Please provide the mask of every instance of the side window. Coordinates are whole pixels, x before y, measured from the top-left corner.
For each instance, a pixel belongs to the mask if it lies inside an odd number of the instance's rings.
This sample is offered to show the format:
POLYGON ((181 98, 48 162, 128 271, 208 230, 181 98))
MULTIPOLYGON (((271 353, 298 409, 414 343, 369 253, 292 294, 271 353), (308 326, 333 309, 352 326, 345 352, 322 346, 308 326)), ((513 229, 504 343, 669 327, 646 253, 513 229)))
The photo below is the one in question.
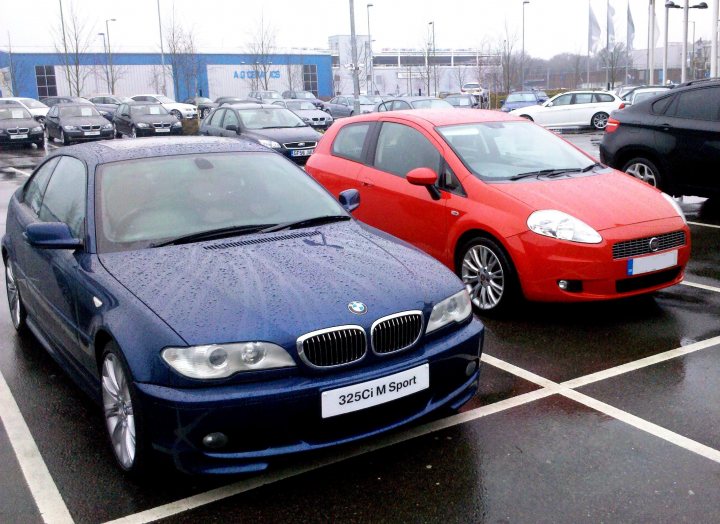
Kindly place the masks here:
POLYGON ((238 119, 235 111, 231 110, 225 110, 225 116, 223 122, 222 127, 226 129, 228 125, 234 125, 239 127, 238 119))
POLYGON ((82 162, 72 157, 62 156, 52 176, 45 192, 39 214, 40 220, 48 222, 62 222, 68 225, 75 238, 82 238, 84 234, 84 226, 86 211, 86 168, 82 162))
POLYGON ((574 99, 572 103, 575 104, 587 104, 592 103, 593 99, 593 94, 589 93, 579 93, 574 95, 574 99))
POLYGON ((407 110, 411 109, 411 108, 410 104, 404 101, 399 100, 394 102, 393 101, 393 105, 392 109, 395 110, 407 110))
POLYGON ((441 156, 435 147, 420 132, 406 125, 387 122, 382 124, 382 126, 378 139, 375 156, 374 166, 378 169, 403 177, 411 170, 420 167, 427 167, 438 173, 440 165, 441 156), (412 150, 412 154, 407 153, 412 150))
POLYGON ((609 103, 614 101, 614 99, 611 95, 603 94, 596 93, 595 95, 594 93, 594 101, 600 103, 609 103))
POLYGON ((129 113, 128 106, 125 104, 123 104, 119 106, 118 110, 117 110, 120 115, 127 114, 129 113))
POLYGON ((359 162, 362 161, 362 153, 366 137, 370 128, 370 124, 365 123, 363 124, 354 124, 343 127, 338 133, 333 143, 332 150, 333 155, 349 159, 350 160, 359 162))
POLYGON ((703 89, 696 89, 679 93, 676 96, 677 101, 667 114, 672 114, 674 109, 674 116, 678 118, 698 120, 718 120, 718 103, 720 103, 720 88, 707 88, 703 89))
POLYGON ((443 163, 441 174, 439 178, 439 184, 440 188, 452 193, 463 196, 467 196, 462 185, 450 167, 445 163, 443 163))
POLYGON ((220 109, 222 110, 216 110, 208 122, 208 125, 212 127, 220 127, 225 109, 220 109))
POLYGON ((657 101, 652 104, 652 112, 655 114, 663 114, 673 100, 673 96, 668 96, 657 101))
POLYGON ((24 190, 23 197, 23 202, 30 207, 35 214, 38 214, 44 192, 51 174, 60 157, 55 157, 41 166, 29 180, 24 190))
POLYGON ((553 101, 553 107, 558 106, 568 105, 571 103, 572 95, 567 94, 569 95, 563 95, 559 97, 553 101))

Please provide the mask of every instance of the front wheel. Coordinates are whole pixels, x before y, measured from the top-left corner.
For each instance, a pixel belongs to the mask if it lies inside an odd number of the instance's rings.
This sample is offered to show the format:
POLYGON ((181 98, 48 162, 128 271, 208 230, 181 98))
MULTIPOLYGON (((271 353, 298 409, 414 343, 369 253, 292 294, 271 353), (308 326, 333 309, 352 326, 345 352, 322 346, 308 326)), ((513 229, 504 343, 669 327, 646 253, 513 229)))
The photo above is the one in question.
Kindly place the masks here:
POLYGON ((591 125, 597 130, 602 130, 606 128, 609 116, 607 113, 599 112, 592 116, 591 125))
POLYGON ((638 157, 630 160, 623 166, 622 171, 639 179, 655 187, 659 188, 663 188, 662 177, 658 168, 653 162, 646 158, 642 157, 638 157))
POLYGON ((60 133, 60 141, 65 145, 70 145, 71 141, 70 140, 64 132, 64 130, 61 130, 60 133))
POLYGON ((144 428, 140 402, 134 388, 128 366, 118 345, 113 341, 106 346, 102 359, 101 371, 102 375, 101 383, 103 407, 103 412, 108 437, 115 459, 123 471, 135 475, 145 469, 147 449, 144 439, 144 428))
POLYGON ((464 283, 474 305, 484 313, 495 313, 506 309, 517 296, 518 286, 514 268, 504 250, 492 239, 485 237, 477 237, 467 242, 461 250, 461 257, 458 262, 457 273, 464 283))
POLYGON ((26 311, 24 306, 22 300, 13 269, 9 258, 5 263, 6 289, 12 324, 15 329, 18 333, 22 333, 26 328, 26 311))

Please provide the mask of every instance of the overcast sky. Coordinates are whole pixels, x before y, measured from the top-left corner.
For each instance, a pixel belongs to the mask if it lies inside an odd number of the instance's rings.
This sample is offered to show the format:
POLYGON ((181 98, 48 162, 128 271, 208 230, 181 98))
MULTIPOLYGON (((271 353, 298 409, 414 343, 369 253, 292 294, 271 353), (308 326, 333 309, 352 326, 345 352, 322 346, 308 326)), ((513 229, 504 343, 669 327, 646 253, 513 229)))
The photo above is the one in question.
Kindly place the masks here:
MULTIPOLYGON (((284 48, 301 47, 327 49, 329 36, 350 33, 348 0, 168 0, 159 0, 163 21, 167 25, 173 13, 183 26, 194 31, 198 49, 210 52, 242 52, 254 33, 262 15, 276 33, 276 46, 284 48)), ((521 45, 523 0, 372 0, 373 6, 370 10, 371 33, 374 41, 373 49, 421 47, 428 33, 428 22, 434 21, 436 48, 476 48, 484 41, 496 44, 505 38, 505 25, 519 50, 521 45)), ((73 6, 88 26, 94 51, 102 51, 102 37, 95 35, 105 29, 105 19, 116 18, 110 25, 112 51, 150 52, 159 50, 157 0, 62 0, 66 18, 73 6)), ((531 0, 525 8, 525 44, 528 55, 545 58, 564 52, 587 53, 588 0, 531 0)), ((59 24, 59 0, 0 0, 0 48, 7 48, 8 34, 16 51, 53 51, 53 34, 59 24)), ((629 0, 636 31, 634 48, 647 48, 648 0, 629 0)), ((692 9, 689 20, 696 21, 696 38, 708 38, 712 31, 711 10, 692 9)), ((611 0, 615 13, 615 31, 618 41, 625 41, 628 0, 611 0)), ((355 0, 356 29, 359 34, 367 34, 367 0, 355 0)), ((682 38, 682 10, 670 10, 670 42, 679 42, 682 38)), ((606 0, 589 0, 604 33, 606 14, 606 0)), ((657 0, 658 27, 663 28, 665 12, 663 0, 657 0)), ((663 45, 661 33, 657 45, 663 45)), ((692 39, 692 23, 689 34, 692 39)))

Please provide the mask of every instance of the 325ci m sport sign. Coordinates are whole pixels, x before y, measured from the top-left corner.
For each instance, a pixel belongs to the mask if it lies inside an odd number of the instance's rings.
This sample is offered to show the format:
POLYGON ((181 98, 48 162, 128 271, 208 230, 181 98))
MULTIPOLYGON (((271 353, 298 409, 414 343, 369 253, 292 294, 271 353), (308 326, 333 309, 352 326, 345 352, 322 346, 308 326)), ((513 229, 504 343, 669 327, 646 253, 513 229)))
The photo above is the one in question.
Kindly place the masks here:
POLYGON ((327 418, 364 409, 398 399, 428 388, 429 384, 429 364, 424 365, 374 380, 328 391, 322 393, 322 418, 327 418))

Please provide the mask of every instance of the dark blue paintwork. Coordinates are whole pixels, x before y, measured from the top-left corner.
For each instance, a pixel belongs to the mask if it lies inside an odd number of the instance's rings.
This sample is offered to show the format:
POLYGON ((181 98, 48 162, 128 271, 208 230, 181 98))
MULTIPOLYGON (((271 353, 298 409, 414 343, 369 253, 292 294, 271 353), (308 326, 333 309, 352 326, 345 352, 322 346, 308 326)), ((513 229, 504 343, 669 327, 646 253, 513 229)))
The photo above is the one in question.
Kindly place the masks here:
POLYGON ((296 338, 308 332, 337 325, 360 324, 369 333, 371 324, 382 316, 407 310, 422 309, 426 326, 433 305, 462 289, 462 283, 440 263, 407 244, 354 220, 294 230, 133 251, 99 254, 95 250, 94 175, 98 164, 154 156, 204 152, 268 151, 261 146, 241 140, 202 138, 159 138, 85 144, 64 148, 51 155, 73 155, 88 167, 88 215, 83 250, 33 249, 21 236, 28 225, 38 220, 22 201, 22 187, 8 205, 7 231, 2 241, 3 256, 12 260, 31 329, 78 384, 95 398, 100 399, 98 360, 104 344, 113 339, 122 348, 141 399, 150 440, 155 449, 170 454, 178 468, 191 472, 222 473, 263 470, 271 457, 329 446, 375 434, 406 423, 443 406, 459 407, 477 391, 478 370, 465 373, 469 363, 478 362, 483 340, 483 326, 475 318, 422 337, 411 350, 381 357, 370 352, 360 361, 344 368, 320 370, 308 367, 297 357, 296 338), (284 347, 298 363, 296 368, 242 373, 226 379, 207 381, 186 378, 173 371, 159 356, 163 347, 253 340, 271 341, 284 347), (389 375, 429 362, 431 389, 380 406, 323 420, 320 414, 320 392, 389 375), (231 438, 225 449, 212 451, 202 448, 202 436, 221 430, 231 438), (353 315, 346 305, 357 299, 368 305, 367 315, 353 315), (260 241, 246 245, 225 246, 234 241, 260 241), (103 303, 97 308, 93 296, 103 303))

